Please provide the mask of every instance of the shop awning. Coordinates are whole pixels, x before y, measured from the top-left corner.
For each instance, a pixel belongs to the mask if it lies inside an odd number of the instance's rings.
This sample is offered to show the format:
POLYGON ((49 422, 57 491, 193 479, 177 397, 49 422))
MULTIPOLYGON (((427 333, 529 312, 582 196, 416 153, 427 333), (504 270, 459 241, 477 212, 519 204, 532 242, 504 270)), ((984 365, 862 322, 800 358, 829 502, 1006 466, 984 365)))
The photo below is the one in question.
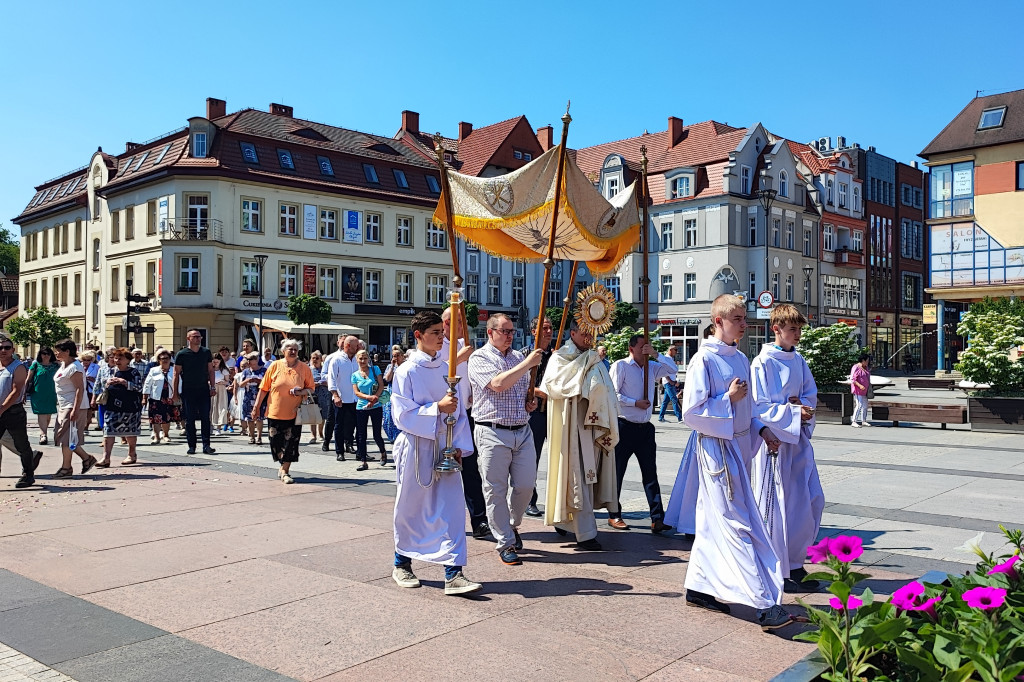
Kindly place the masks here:
MULTIPOLYGON (((262 319, 264 328, 270 330, 274 330, 290 334, 305 334, 309 332, 316 334, 338 334, 361 335, 365 334, 365 330, 361 328, 337 323, 315 324, 311 328, 306 325, 298 325, 286 317, 278 315, 270 315, 264 314, 262 319)), ((251 313, 235 313, 236 320, 259 326, 261 316, 251 313)))

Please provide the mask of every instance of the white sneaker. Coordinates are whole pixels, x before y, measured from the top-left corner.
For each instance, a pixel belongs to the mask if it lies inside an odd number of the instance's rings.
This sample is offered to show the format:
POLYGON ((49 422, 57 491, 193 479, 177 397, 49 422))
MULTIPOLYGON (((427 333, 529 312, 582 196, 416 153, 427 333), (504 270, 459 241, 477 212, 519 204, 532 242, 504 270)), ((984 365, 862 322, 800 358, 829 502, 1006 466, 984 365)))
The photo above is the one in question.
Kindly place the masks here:
POLYGON ((287 473, 282 473, 281 477, 281 481, 286 484, 290 484, 294 483, 294 479, 287 473))
POLYGON ((856 428, 860 428, 861 426, 860 424, 854 421, 851 424, 852 427, 856 428))
POLYGON ((870 422, 865 421, 861 422, 861 424, 862 427, 869 427, 873 426, 869 423, 870 422))
POLYGON ((396 566, 393 570, 392 576, 394 580, 400 587, 407 588, 417 588, 422 585, 410 568, 396 566))
POLYGON ((482 588, 482 584, 468 580, 461 571, 451 580, 446 580, 444 591, 444 595, 460 595, 475 592, 482 588))

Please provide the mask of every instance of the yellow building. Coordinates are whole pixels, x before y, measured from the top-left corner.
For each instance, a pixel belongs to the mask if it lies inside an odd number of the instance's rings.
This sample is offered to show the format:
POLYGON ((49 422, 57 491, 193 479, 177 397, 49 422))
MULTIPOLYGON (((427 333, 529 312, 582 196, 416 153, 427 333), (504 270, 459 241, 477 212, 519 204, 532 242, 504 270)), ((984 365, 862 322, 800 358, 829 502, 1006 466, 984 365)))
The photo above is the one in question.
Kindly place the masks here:
POLYGON ((452 271, 446 234, 429 221, 440 194, 438 169, 422 153, 397 140, 295 118, 291 107, 272 103, 269 112, 247 109, 228 114, 224 100, 207 99, 206 116, 189 118, 188 126, 142 144, 128 143, 123 154, 111 155, 98 150, 85 167, 39 185, 31 201, 14 221, 22 227, 22 310, 48 305, 68 320, 78 343, 132 343, 150 351, 157 345, 180 348, 188 328, 200 328, 208 346, 238 348, 243 337, 256 336, 262 302, 264 342, 277 341, 283 334, 306 334, 286 319, 287 297, 297 293, 313 293, 332 304, 333 326, 314 327, 313 347, 333 347, 332 335, 353 326, 372 349, 405 342, 409 318, 419 309, 443 303, 452 271), (148 296, 152 310, 139 316, 141 326, 155 326, 155 333, 124 334, 128 280, 136 293, 148 296), (267 255, 262 274, 256 255, 267 255))

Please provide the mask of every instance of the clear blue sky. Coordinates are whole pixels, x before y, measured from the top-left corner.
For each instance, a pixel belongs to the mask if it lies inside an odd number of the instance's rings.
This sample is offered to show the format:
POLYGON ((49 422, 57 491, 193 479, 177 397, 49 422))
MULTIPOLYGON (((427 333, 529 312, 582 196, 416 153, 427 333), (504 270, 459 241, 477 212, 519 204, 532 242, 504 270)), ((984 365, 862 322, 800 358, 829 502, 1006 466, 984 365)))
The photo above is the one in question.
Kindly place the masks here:
POLYGON ((226 99, 229 111, 277 102, 293 105, 298 117, 390 136, 398 129, 403 108, 421 112, 421 129, 455 135, 460 119, 481 126, 524 113, 534 127, 558 123, 567 99, 573 99, 569 146, 580 147, 665 129, 669 114, 691 122, 713 119, 742 127, 761 120, 774 133, 802 141, 838 134, 900 160, 910 161, 979 90, 998 91, 1024 88, 1020 27, 1024 25, 1024 1, 1008 0, 968 4, 939 0, 840 2, 553 2, 549 1, 404 3, 394 2, 209 2, 196 5, 140 2, 59 2, 42 5, 20 1, 5 8, 0 52, 2 162, 0 166, 0 221, 7 227, 34 194, 33 186, 86 163, 97 147, 120 154, 126 141, 143 141, 184 125, 189 116, 205 114, 205 97, 226 99))

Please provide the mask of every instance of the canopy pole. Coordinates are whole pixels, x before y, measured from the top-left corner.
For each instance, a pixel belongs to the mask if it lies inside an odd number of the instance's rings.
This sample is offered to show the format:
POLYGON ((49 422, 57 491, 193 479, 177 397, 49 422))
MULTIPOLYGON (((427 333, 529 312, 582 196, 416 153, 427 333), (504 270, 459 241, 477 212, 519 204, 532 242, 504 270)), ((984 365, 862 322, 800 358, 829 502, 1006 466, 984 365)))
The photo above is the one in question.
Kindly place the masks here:
POLYGON ((561 319, 557 337, 555 338, 553 350, 558 350, 562 344, 564 330, 566 325, 566 320, 569 315, 573 297, 573 291, 575 284, 579 262, 573 260, 566 294, 563 300, 563 313, 561 319))
MULTIPOLYGON (((641 234, 642 256, 642 273, 640 283, 643 294, 643 301, 642 308, 644 345, 650 344, 649 328, 650 318, 649 302, 650 298, 649 256, 649 230, 648 223, 649 219, 647 174, 648 164, 647 150, 646 145, 641 145, 641 167, 642 177, 641 188, 642 215, 641 234)), ((643 399, 647 400, 649 384, 649 359, 645 357, 643 368, 643 399)))
MULTIPOLYGON (((553 259, 557 224, 560 206, 566 153, 567 138, 571 117, 569 113, 570 101, 567 105, 566 112, 561 118, 563 125, 559 153, 551 226, 546 256, 543 262, 544 270, 538 308, 537 326, 535 332, 535 340, 540 340, 543 329, 543 320, 545 316, 545 302, 551 273, 554 263, 553 259)), ((527 397, 528 402, 533 400, 536 381, 537 367, 531 368, 530 379, 527 397)))
POLYGON ((446 166, 444 162, 444 150, 441 143, 442 138, 439 132, 433 136, 435 155, 441 179, 442 191, 442 202, 445 214, 445 225, 453 270, 453 289, 450 300, 452 311, 449 335, 449 378, 454 378, 456 374, 457 340, 459 327, 463 329, 463 337, 467 347, 469 343, 468 330, 466 323, 464 303, 461 299, 460 292, 463 281, 460 271, 456 238, 453 225, 453 217, 454 213, 451 201, 451 195, 446 166))

